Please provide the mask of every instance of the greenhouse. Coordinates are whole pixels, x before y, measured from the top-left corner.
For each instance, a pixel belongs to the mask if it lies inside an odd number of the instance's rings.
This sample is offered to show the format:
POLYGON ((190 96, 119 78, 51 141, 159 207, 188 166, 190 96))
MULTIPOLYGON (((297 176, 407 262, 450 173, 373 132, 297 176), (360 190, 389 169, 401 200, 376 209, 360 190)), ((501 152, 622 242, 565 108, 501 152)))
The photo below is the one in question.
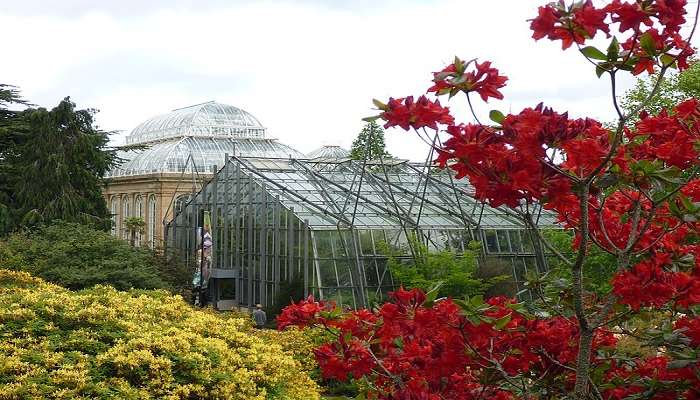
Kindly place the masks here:
MULTIPOLYGON (((200 269, 199 277, 208 291, 208 298, 219 308, 234 306, 251 307, 258 303, 271 307, 282 290, 297 282, 306 294, 355 308, 373 304, 396 287, 386 263, 389 257, 409 262, 418 243, 429 250, 451 249, 460 254, 473 240, 481 243, 481 263, 493 265, 494 260, 512 276, 516 291, 521 291, 524 277, 529 269, 546 269, 546 261, 536 241, 518 218, 505 210, 495 209, 474 200, 472 188, 466 180, 457 180, 447 171, 401 160, 354 161, 348 158, 247 158, 229 156, 225 164, 211 180, 181 208, 166 228, 166 244, 170 250, 180 252, 186 261, 200 269)), ((540 210, 534 210, 539 226, 555 226, 554 217, 540 210)))

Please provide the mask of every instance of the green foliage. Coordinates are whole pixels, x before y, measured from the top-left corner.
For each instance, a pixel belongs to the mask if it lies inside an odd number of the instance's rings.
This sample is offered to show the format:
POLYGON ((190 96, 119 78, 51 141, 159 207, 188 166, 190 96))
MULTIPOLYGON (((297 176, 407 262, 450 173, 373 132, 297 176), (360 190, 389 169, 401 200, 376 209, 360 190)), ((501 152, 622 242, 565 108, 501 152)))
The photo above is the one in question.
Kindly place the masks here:
POLYGON ((134 246, 137 234, 143 233, 145 226, 145 221, 140 217, 127 217, 124 221, 125 227, 128 233, 129 240, 131 245, 134 246))
MULTIPOLYGON (((608 293, 611 289, 610 282, 617 268, 617 261, 616 257, 599 248, 595 244, 591 244, 583 265, 585 279, 584 283, 587 289, 595 293, 602 294, 608 293)), ((573 235, 571 231, 557 230, 543 231, 543 234, 549 243, 572 262, 576 256, 576 251, 573 247, 573 235)), ((571 268, 566 265, 556 257, 552 257, 549 261, 550 272, 546 276, 551 281, 557 281, 553 286, 558 289, 567 289, 571 280, 571 268)))
POLYGON ((283 308, 294 302, 297 302, 304 299, 304 285, 303 280, 300 276, 295 276, 292 281, 288 281, 284 280, 280 282, 279 290, 276 295, 274 304, 269 313, 270 314, 268 320, 272 322, 272 317, 280 314, 283 308))
MULTIPOLYGON (((661 83, 657 93, 644 108, 648 112, 653 115, 657 114, 663 109, 671 109, 680 102, 694 97, 700 99, 700 63, 696 62, 689 68, 681 73, 669 74, 667 73, 661 83)), ((647 77, 638 79, 634 87, 625 93, 621 103, 625 112, 629 112, 635 108, 645 100, 651 92, 659 74, 654 74, 647 77)), ((638 120, 638 115, 631 115, 632 121, 638 120)))
POLYGON ((88 223, 104 228, 109 226, 109 214, 101 192, 104 174, 118 161, 115 151, 107 149, 108 133, 95 128, 93 119, 95 110, 76 110, 76 106, 68 97, 51 110, 43 108, 29 108, 23 111, 10 111, 7 107, 26 104, 13 88, 0 85, 0 234, 15 230, 20 227, 33 226, 59 219, 74 222, 88 223))
POLYGON ((391 156, 386 150, 384 131, 382 127, 373 121, 366 124, 353 142, 350 152, 351 158, 357 160, 372 160, 381 158, 390 158, 391 156))
POLYGON ((125 241, 112 237, 109 233, 76 223, 57 222, 51 225, 42 227, 32 232, 15 233, 8 236, 0 242, 0 265, 4 268, 24 271, 71 289, 79 289, 91 287, 97 284, 107 284, 121 290, 132 288, 150 289, 161 288, 180 290, 191 276, 187 269, 150 250, 132 247, 125 241))
POLYGON ((387 264, 395 281, 405 288, 420 288, 427 292, 439 285, 436 292, 436 297, 444 297, 461 298, 466 296, 483 295, 491 286, 510 278, 502 275, 486 279, 477 277, 479 251, 481 247, 478 242, 470 243, 469 249, 460 254, 447 250, 430 253, 425 245, 414 241, 414 250, 417 256, 415 262, 407 260, 403 262, 394 255, 390 256, 387 264))

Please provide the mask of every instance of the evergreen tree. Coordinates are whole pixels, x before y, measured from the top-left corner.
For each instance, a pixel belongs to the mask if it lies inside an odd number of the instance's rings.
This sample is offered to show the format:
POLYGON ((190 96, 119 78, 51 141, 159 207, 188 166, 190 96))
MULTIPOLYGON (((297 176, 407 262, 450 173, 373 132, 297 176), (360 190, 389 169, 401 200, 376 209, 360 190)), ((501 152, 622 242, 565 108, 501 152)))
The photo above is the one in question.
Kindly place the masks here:
POLYGON ((384 132, 383 128, 375 122, 373 121, 366 124, 353 142, 350 152, 351 159, 360 160, 366 159, 371 160, 381 158, 389 158, 392 156, 386 150, 384 132))
POLYGON ((105 228, 109 226, 109 213, 101 193, 104 174, 117 162, 116 151, 107 148, 108 134, 94 126, 94 110, 76 110, 75 104, 65 97, 54 109, 32 108, 17 112, 7 109, 11 105, 23 102, 12 87, 0 86, 0 146, 0 209, 0 233, 55 220, 88 223, 105 228))

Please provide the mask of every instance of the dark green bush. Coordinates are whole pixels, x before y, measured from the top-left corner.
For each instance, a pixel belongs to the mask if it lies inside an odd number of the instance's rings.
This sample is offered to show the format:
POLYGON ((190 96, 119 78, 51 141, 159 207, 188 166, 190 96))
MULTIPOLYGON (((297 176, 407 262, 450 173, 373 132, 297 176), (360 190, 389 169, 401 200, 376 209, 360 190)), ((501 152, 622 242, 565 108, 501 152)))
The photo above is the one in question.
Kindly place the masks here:
POLYGON ((163 256, 148 249, 134 248, 125 241, 113 237, 109 233, 76 223, 57 222, 51 225, 42 227, 32 232, 14 233, 0 240, 0 268, 25 271, 49 281, 74 290, 91 287, 97 284, 108 284, 120 290, 125 290, 130 288, 145 289, 160 288, 180 291, 188 277, 189 273, 176 263, 170 262, 163 256))

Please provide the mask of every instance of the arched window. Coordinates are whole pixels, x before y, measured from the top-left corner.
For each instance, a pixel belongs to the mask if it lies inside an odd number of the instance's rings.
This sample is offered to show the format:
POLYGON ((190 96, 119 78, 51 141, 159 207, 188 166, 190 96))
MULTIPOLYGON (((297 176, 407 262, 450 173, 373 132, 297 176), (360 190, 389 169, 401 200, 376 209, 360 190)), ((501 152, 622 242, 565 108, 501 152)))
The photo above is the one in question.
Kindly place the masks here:
POLYGON ((119 205, 117 196, 113 196, 111 200, 110 209, 111 218, 112 222, 111 232, 113 236, 117 236, 119 232, 119 205))
MULTIPOLYGON (((136 196, 134 203, 134 216, 139 218, 145 222, 144 217, 144 209, 143 200, 142 196, 136 196)), ((135 246, 141 246, 142 240, 142 232, 137 232, 135 240, 135 246)))
POLYGON ((122 227, 121 238, 128 240, 129 238, 129 233, 125 224, 124 221, 131 216, 131 210, 130 205, 129 198, 126 194, 122 199, 122 217, 121 219, 122 223, 122 227))
POLYGON ((150 195, 148 202, 148 219, 147 224, 148 244, 151 248, 155 248, 155 233, 157 228, 156 225, 156 199, 154 195, 150 195))

